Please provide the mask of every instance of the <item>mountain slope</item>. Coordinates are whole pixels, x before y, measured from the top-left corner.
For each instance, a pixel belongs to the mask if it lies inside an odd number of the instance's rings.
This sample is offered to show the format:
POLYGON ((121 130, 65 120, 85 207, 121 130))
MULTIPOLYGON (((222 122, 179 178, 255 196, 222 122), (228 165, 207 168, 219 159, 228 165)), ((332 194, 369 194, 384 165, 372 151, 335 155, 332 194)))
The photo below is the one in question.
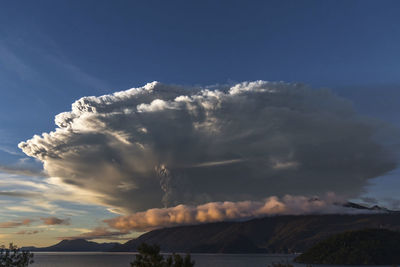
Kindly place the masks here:
POLYGON ((56 251, 60 252, 61 251, 75 252, 82 251, 80 252, 97 251, 107 251, 116 246, 119 243, 98 243, 81 239, 77 239, 73 240, 63 240, 60 242, 54 245, 47 247, 38 248, 34 247, 23 247, 22 249, 33 251, 42 251, 51 252, 56 251))
POLYGON ((334 235, 325 240, 320 242, 296 258, 295 261, 300 263, 315 264, 355 265, 381 265, 400 264, 400 232, 396 232, 385 229, 365 229, 367 230, 354 231, 350 231, 334 235))
POLYGON ((381 213, 379 214, 337 215, 322 215, 280 216, 268 217, 242 222, 226 222, 174 227, 151 231, 125 243, 116 245, 111 251, 135 251, 138 245, 143 242, 160 245, 162 251, 171 252, 214 253, 225 253, 296 252, 303 251, 320 241, 333 234, 351 230, 358 230, 368 228, 384 228, 394 230, 400 230, 400 213, 381 213))

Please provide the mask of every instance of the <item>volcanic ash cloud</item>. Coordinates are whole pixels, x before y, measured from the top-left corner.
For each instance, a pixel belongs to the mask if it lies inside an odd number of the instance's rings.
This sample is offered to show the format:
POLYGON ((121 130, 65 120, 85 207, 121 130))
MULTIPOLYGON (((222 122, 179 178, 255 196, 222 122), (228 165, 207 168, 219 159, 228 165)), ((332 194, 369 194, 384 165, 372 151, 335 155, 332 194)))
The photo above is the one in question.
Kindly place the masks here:
POLYGON ((53 132, 42 134, 18 145, 25 153, 40 160, 49 176, 58 177, 65 183, 96 193, 102 198, 92 199, 96 203, 132 212, 181 204, 195 205, 215 201, 229 201, 260 200, 271 195, 321 195, 331 191, 343 196, 354 196, 360 193, 369 180, 395 168, 395 163, 390 154, 375 138, 378 128, 372 121, 359 116, 348 101, 338 97, 327 90, 315 90, 303 85, 258 81, 210 88, 188 88, 154 82, 141 87, 98 97, 83 97, 72 104, 72 111, 58 114, 55 119, 57 127, 53 132))

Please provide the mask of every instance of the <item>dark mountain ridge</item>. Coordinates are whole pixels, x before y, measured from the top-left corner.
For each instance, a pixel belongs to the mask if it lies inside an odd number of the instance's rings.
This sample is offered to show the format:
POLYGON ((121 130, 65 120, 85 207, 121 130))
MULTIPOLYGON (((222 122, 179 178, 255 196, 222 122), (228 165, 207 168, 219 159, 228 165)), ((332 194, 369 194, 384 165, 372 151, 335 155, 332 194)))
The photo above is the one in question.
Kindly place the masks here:
POLYGON ((333 234, 351 230, 357 230, 369 228, 381 228, 400 231, 400 213, 376 213, 374 214, 336 215, 293 215, 266 217, 242 222, 224 222, 166 228, 151 231, 125 243, 116 245, 111 251, 136 251, 137 246, 143 242, 160 245, 162 251, 169 252, 214 253, 281 253, 302 252, 318 242, 333 234))
POLYGON ((364 229, 366 230, 353 231, 349 231, 331 236, 315 245, 302 254, 295 258, 295 262, 310 264, 352 265, 393 265, 400 263, 400 232, 396 232, 385 229, 364 229))
POLYGON ((103 252, 108 251, 117 245, 119 243, 98 243, 90 241, 83 239, 76 239, 72 240, 64 240, 52 246, 39 248, 35 247, 21 247, 25 250, 35 251, 58 252, 64 251, 65 252, 92 252, 96 251, 103 252))
POLYGON ((64 240, 53 246, 41 248, 29 247, 24 248, 33 251, 99 251, 132 252, 143 242, 160 245, 162 251, 169 252, 214 253, 283 253, 302 252, 318 242, 333 234, 351 230, 359 230, 369 228, 378 228, 400 231, 400 212, 386 209, 378 206, 368 207, 349 202, 342 206, 355 210, 354 214, 299 215, 272 216, 244 221, 233 221, 181 226, 159 229, 148 232, 123 244, 115 243, 104 243, 100 244, 82 239, 70 240, 64 240))

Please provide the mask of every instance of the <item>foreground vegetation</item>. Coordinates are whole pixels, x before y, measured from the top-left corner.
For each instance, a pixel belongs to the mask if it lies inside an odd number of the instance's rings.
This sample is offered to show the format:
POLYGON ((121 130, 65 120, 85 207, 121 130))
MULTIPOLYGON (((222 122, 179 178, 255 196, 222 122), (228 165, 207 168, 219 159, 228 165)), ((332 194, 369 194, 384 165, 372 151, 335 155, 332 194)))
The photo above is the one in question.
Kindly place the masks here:
POLYGON ((0 252, 0 267, 25 267, 34 262, 33 260, 34 254, 28 251, 24 251, 19 248, 11 243, 10 243, 8 249, 1 245, 0 252))
POLYGON ((320 242, 296 258, 295 257, 295 262, 311 264, 358 265, 383 265, 400 264, 400 232, 398 232, 382 229, 365 229, 367 230, 350 231, 334 235, 325 240, 320 242))
POLYGON ((131 267, 193 267, 195 263, 191 260, 191 256, 187 253, 185 257, 183 257, 178 254, 174 254, 170 255, 166 258, 160 254, 160 247, 157 245, 149 245, 143 242, 137 249, 139 253, 136 256, 135 260, 131 263, 131 267))

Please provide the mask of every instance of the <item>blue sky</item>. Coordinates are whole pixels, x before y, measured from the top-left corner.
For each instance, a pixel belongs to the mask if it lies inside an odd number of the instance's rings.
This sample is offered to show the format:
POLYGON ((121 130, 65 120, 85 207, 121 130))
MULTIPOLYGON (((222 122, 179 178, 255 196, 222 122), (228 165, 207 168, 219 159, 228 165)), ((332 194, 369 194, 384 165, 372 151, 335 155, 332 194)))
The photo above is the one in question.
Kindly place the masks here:
MULTIPOLYGON (((25 155, 17 146, 19 142, 30 139, 33 135, 54 130, 54 116, 70 109, 73 102, 81 97, 93 95, 99 96, 157 81, 168 84, 204 86, 258 80, 306 83, 314 88, 329 88, 338 95, 350 100, 361 114, 371 116, 392 124, 396 128, 400 128, 400 87, 400 54, 399 1, 380 1, 158 1, 88 1, 11 1, 2 3, 0 17, 0 167, 17 169, 24 168, 36 170, 41 168, 41 163, 25 155)), ((369 187, 367 196, 378 197, 382 202, 386 196, 397 194, 399 170, 383 178, 374 179, 375 186, 369 187)), ((95 218, 80 228, 90 228, 100 220, 114 216, 104 208, 91 205, 80 208, 95 218)), ((54 216, 69 217, 64 209, 76 210, 75 204, 58 203, 56 207, 63 207, 54 216)), ((51 216, 36 212, 19 214, 9 211, 0 216, 3 221, 11 214, 15 216, 51 216)), ((43 244, 52 243, 61 232, 43 237, 43 244)), ((19 204, 23 199, 2 196, 3 200, 19 204)), ((76 215, 70 228, 76 223, 86 221, 85 216, 76 215)), ((26 181, 32 179, 39 183, 43 180, 20 174, 19 179, 26 181)), ((10 185, 1 190, 18 190, 22 185, 10 185)), ((1 176, 5 179, 11 174, 4 172, 1 176)), ((51 203, 64 200, 46 199, 51 203)), ((389 140, 395 145, 397 140, 389 140)))

